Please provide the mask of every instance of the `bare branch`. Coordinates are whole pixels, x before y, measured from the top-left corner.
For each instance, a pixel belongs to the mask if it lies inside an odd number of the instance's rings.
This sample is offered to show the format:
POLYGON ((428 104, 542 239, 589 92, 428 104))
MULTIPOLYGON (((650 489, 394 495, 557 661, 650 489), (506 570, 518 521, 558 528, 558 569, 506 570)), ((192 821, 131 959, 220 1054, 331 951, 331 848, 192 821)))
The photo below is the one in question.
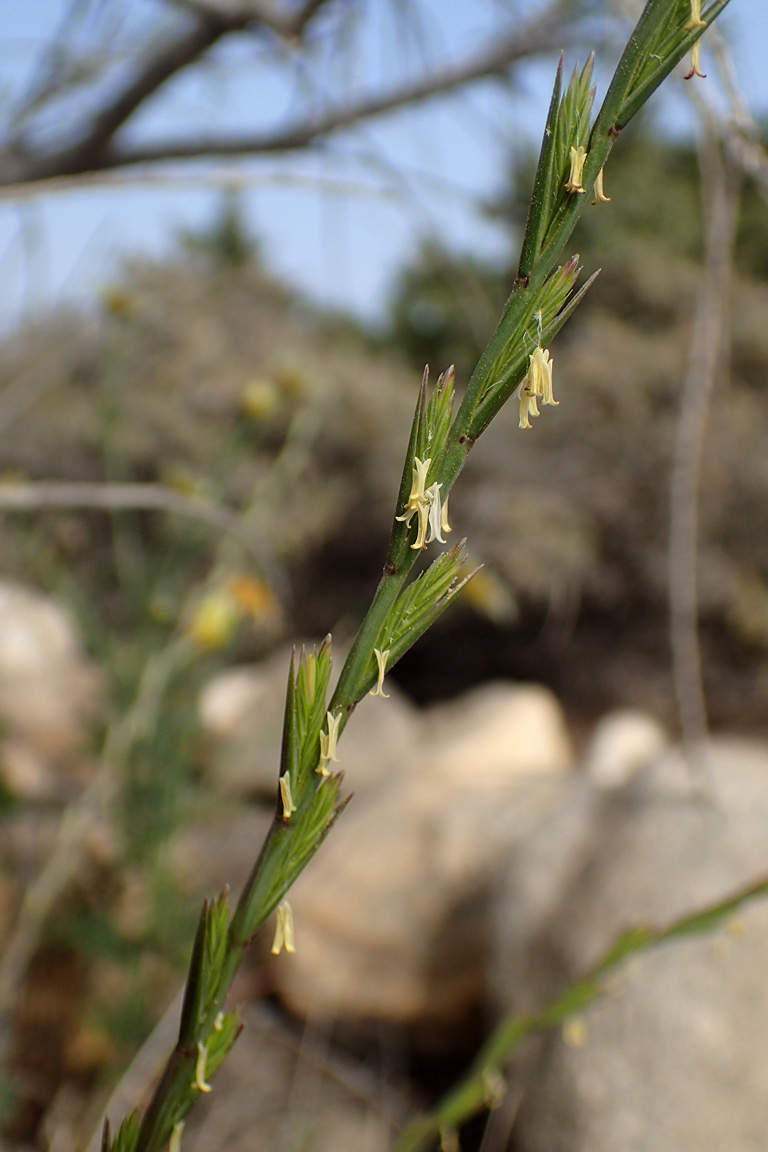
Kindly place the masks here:
POLYGON ((208 155, 238 155, 296 150, 332 133, 361 121, 434 97, 477 80, 502 75, 517 60, 552 50, 552 39, 537 27, 520 36, 514 36, 471 60, 452 66, 382 95, 365 98, 355 103, 334 109, 321 116, 272 133, 201 139, 194 141, 165 140, 149 146, 118 150, 106 158, 106 166, 119 167, 162 160, 179 160, 208 155))
POLYGON ((691 344, 681 397, 671 482, 668 575, 673 680, 684 749, 692 769, 705 769, 703 783, 707 785, 707 715, 698 629, 699 494, 702 460, 711 400, 717 384, 723 385, 728 303, 734 230, 737 217, 740 177, 722 154, 721 127, 701 105, 702 137, 699 148, 706 219, 706 259, 699 290, 691 344))
POLYGON ((139 72, 118 95, 99 112, 79 140, 51 154, 36 157, 27 153, 18 145, 5 156, 0 164, 0 183, 10 183, 49 176, 69 175, 102 167, 112 137, 134 112, 172 76, 196 60, 229 30, 227 24, 210 18, 200 19, 184 34, 168 37, 144 62, 139 72))
POLYGON ((44 481, 28 483, 12 483, 0 485, 0 511, 37 511, 48 508, 86 508, 110 510, 137 509, 157 510, 197 519, 237 538, 259 564, 263 566, 267 559, 263 549, 244 526, 240 517, 230 509, 200 497, 184 495, 162 485, 149 483, 102 483, 44 481))
POLYGON ((552 50, 557 36, 559 47, 566 47, 575 39, 574 32, 563 32, 563 19, 568 7, 564 0, 559 0, 546 12, 478 54, 379 95, 367 96, 271 132, 162 140, 152 144, 121 148, 113 144, 115 134, 134 111, 170 77, 197 59, 226 33, 243 29, 256 19, 285 35, 299 35, 328 0, 309 0, 295 13, 283 16, 264 0, 178 0, 197 12, 197 24, 182 37, 164 43, 123 91, 99 114, 81 139, 47 156, 34 156, 17 147, 0 156, 0 186, 27 185, 40 181, 167 161, 181 161, 210 156, 238 156, 285 152, 301 149, 337 131, 373 117, 427 100, 481 79, 504 76, 513 63, 552 50))
POLYGON ((195 20, 185 32, 168 35, 143 61, 137 73, 93 119, 79 139, 56 151, 43 155, 36 155, 25 148, 23 141, 16 139, 0 158, 0 186, 54 177, 72 175, 119 166, 109 155, 111 140, 136 110, 172 77, 199 59, 226 34, 240 31, 253 24, 262 23, 285 38, 298 39, 312 18, 330 0, 308 0, 296 11, 285 13, 259 0, 176 0, 177 5, 193 10, 195 20))
POLYGON ((300 38, 305 29, 320 9, 328 4, 332 0, 308 0, 296 10, 283 11, 271 0, 172 0, 176 5, 195 12, 199 15, 224 21, 231 27, 253 23, 262 24, 286 39, 293 40, 300 38))

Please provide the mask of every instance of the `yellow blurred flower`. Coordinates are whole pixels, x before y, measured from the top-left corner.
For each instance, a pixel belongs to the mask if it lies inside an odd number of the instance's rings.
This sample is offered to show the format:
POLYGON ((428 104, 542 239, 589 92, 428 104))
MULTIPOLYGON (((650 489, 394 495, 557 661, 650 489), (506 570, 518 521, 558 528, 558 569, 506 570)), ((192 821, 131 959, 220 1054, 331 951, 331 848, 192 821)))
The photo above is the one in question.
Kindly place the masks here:
POLYGON ((198 1055, 196 1063, 195 1078, 191 1086, 203 1093, 208 1093, 212 1091, 212 1086, 205 1080, 207 1057, 207 1046, 198 1041, 197 1048, 198 1055))
POLYGON ((265 581, 244 575, 235 575, 228 580, 225 586, 225 590, 242 615, 250 617, 257 623, 271 623, 280 617, 280 605, 271 588, 265 581))
POLYGON ((105 310, 113 316, 122 319, 131 317, 136 310, 137 300, 136 296, 119 287, 107 287, 102 293, 102 300, 105 310))
POLYGON ((583 1048, 588 1044, 589 1038, 589 1033, 587 1021, 581 1016, 572 1016, 563 1023, 562 1034, 564 1043, 569 1047, 575 1049, 579 1049, 583 1048))
POLYGON ((490 569, 482 567, 463 589, 461 594, 463 598, 475 611, 496 623, 500 624, 513 622, 518 618, 519 612, 517 604, 507 585, 490 569))
POLYGON ((281 390, 286 396, 298 398, 302 397, 308 393, 310 384, 307 374, 300 364, 291 359, 285 359, 274 371, 275 380, 281 390))
POLYGON ((226 592, 218 591, 205 596, 197 605, 189 621, 187 630, 192 639, 204 649, 215 649, 225 646, 232 638, 240 616, 236 603, 226 592))
POLYGON ((169 488, 183 496, 193 497, 206 497, 211 495, 210 486, 204 477, 182 466, 173 465, 164 469, 162 476, 162 482, 169 488))
POLYGON ((278 412, 281 406, 281 398, 279 389, 274 382, 264 379, 254 379, 247 383, 243 389, 240 399, 241 411, 250 419, 257 422, 268 420, 278 412))
POLYGON ((221 587, 204 595, 195 606, 187 625, 188 634, 203 648, 214 649, 222 647, 230 642, 239 623, 246 618, 263 627, 273 626, 279 620, 281 611, 279 603, 271 589, 263 580, 240 574, 236 574, 228 579, 221 587))

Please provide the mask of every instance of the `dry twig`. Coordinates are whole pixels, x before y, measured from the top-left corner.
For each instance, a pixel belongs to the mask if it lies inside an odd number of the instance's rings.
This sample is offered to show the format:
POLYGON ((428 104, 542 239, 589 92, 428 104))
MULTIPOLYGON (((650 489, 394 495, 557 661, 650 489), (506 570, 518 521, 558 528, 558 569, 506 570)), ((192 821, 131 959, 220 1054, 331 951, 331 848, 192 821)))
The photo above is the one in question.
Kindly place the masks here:
POLYGON ((706 752, 707 717, 698 629, 698 584, 699 496, 702 458, 711 399, 718 384, 724 388, 724 360, 734 232, 740 182, 739 175, 722 147, 720 130, 710 113, 700 104, 702 132, 699 148, 706 232, 706 250, 685 377, 683 383, 671 481, 669 559, 670 632, 674 686, 683 742, 690 764, 703 766, 706 752))

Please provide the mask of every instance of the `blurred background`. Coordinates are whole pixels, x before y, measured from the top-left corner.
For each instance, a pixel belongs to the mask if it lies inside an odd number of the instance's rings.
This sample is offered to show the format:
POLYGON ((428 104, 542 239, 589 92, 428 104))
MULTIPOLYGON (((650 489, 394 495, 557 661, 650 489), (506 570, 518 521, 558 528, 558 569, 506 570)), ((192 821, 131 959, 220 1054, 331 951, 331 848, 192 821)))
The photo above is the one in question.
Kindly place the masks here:
MULTIPOLYGON (((8 0, 0 12, 0 724, 0 1056, 0 1106, 10 1147, 83 1149, 109 1093, 172 999, 184 969, 200 893, 242 880, 253 857, 273 787, 287 645, 332 633, 340 651, 351 638, 381 570, 417 382, 426 363, 435 374, 454 363, 461 387, 489 336, 511 284, 557 55, 565 50, 567 71, 594 48, 599 101, 639 5, 632 0, 441 0, 8 0)), ((605 173, 609 203, 587 211, 571 242, 587 273, 603 269, 578 314, 552 347, 558 405, 523 433, 509 410, 487 434, 451 499, 453 529, 482 568, 457 607, 399 664, 392 677, 402 760, 429 749, 429 719, 489 682, 542 685, 558 715, 543 762, 559 769, 585 761, 597 721, 615 709, 640 709, 656 730, 694 742, 707 729, 765 737, 768 696, 768 390, 768 158, 763 148, 768 12, 758 0, 735 0, 704 42, 704 82, 673 77, 618 142, 605 173)), ((485 1011, 477 975, 446 1014, 353 998, 325 1013, 346 1020, 334 1059, 362 1061, 377 1092, 393 1067, 400 1087, 427 1099, 470 1055, 485 1011)), ((258 1026, 300 1045, 313 1000, 254 959, 241 994, 273 1005, 258 1026)), ((349 778, 362 794, 382 766, 375 763, 349 778)), ((282 1128, 269 1146, 299 1146, 282 1128)))

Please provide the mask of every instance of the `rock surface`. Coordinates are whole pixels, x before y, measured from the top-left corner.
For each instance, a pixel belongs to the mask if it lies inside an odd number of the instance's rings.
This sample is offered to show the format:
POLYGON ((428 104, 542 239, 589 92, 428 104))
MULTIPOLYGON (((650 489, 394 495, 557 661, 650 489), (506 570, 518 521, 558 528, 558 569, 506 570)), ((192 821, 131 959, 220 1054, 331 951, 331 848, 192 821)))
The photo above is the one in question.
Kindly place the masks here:
MULTIPOLYGON (((531 1048, 517 1070, 525 1092, 512 1139, 515 1152, 687 1152, 720 1152, 725 1148, 762 1152, 768 1127, 768 1058, 765 1051, 768 1016, 765 958, 768 953, 768 905, 757 903, 743 912, 735 929, 675 942, 628 962, 606 994, 588 1010, 578 1025, 531 1048)), ((595 962, 623 929, 644 922, 663 924, 734 891, 768 869, 768 748, 721 740, 712 749, 712 793, 696 788, 679 756, 669 754, 621 789, 605 792, 580 779, 554 816, 517 847, 497 909, 502 933, 494 983, 505 1009, 519 1011, 538 1006, 595 962)))
POLYGON ((669 739, 664 729, 656 718, 645 712, 629 709, 611 711, 599 721, 592 735, 585 757, 585 769, 594 782, 606 787, 620 786, 628 781, 636 772, 657 760, 669 747, 669 739))
POLYGON ((26 799, 46 799, 66 792, 61 775, 77 771, 78 754, 84 742, 88 724, 99 708, 102 696, 102 679, 96 668, 85 658, 75 625, 66 610, 53 599, 30 588, 8 581, 0 581, 0 719, 6 735, 0 747, 0 773, 9 790, 26 799))

